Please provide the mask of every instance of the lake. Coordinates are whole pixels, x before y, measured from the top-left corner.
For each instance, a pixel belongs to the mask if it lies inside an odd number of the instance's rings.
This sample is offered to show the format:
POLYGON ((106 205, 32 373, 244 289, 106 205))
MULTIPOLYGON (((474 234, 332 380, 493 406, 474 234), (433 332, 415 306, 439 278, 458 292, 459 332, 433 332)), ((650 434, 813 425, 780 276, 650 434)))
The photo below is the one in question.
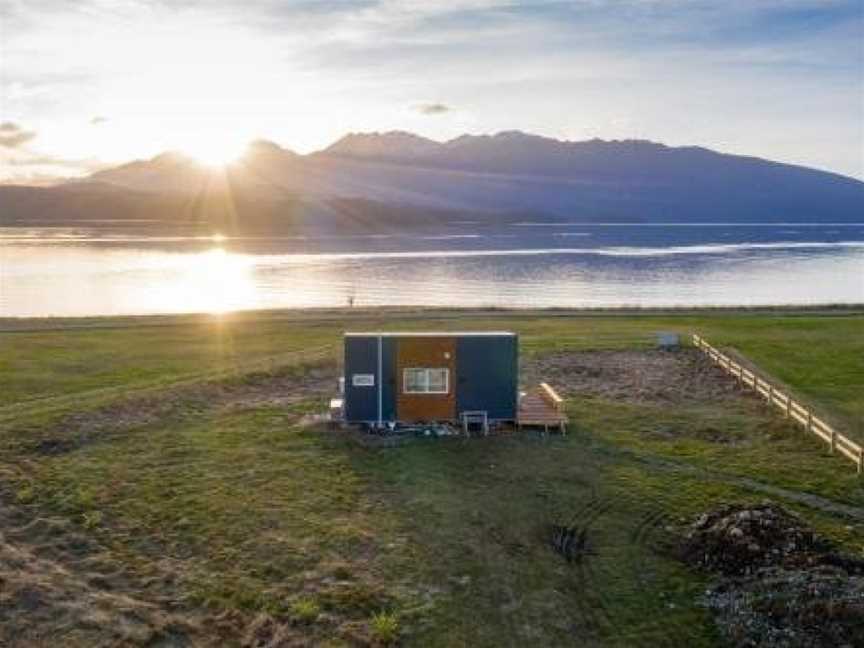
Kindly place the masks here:
POLYGON ((218 233, 185 232, 157 236, 133 229, 113 230, 103 224, 95 227, 0 228, 0 317, 114 315, 204 312, 276 308, 393 305, 540 307, 795 305, 864 302, 864 224, 601 224, 525 222, 494 226, 466 221, 432 234, 364 234, 348 236, 223 236, 218 233))

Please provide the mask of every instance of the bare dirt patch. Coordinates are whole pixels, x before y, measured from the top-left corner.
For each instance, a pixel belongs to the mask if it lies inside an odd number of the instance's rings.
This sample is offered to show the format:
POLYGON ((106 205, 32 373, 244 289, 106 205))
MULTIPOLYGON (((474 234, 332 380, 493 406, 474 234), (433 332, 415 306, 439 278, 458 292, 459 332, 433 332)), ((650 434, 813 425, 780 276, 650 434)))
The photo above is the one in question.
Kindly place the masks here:
POLYGON ((18 508, 4 504, 0 521, 0 645, 12 647, 60 645, 112 646, 117 645, 217 645, 216 641, 205 641, 206 629, 200 616, 186 609, 173 587, 176 577, 169 569, 153 566, 162 576, 129 588, 136 579, 130 574, 94 541, 77 533, 68 520, 57 518, 27 518, 18 508))
POLYGON ((268 646, 307 646, 311 643, 290 619, 267 617, 272 636, 261 637, 259 620, 251 612, 231 611, 215 612, 189 601, 181 586, 188 565, 166 558, 149 564, 146 575, 133 573, 97 542, 77 532, 73 524, 63 518, 30 518, 8 505, 0 516, 0 608, 0 646, 12 648, 30 648, 34 646, 84 646, 93 647, 140 646, 179 647, 184 646, 219 647, 231 644, 245 648, 268 646))
POLYGON ((683 348, 674 351, 652 350, 566 351, 535 355, 525 360, 521 368, 521 382, 525 387, 544 381, 552 385, 562 396, 589 395, 633 403, 651 403, 712 402, 741 397, 734 381, 694 349, 683 348))

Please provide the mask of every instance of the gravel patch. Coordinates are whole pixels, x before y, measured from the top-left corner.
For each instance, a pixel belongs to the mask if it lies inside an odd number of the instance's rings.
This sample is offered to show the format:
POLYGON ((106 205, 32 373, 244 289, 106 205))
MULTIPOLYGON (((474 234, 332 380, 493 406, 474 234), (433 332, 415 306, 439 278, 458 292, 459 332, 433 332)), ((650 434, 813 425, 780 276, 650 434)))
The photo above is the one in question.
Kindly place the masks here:
POLYGON ((864 645, 864 558, 836 552, 830 542, 820 537, 798 516, 777 505, 767 502, 753 506, 728 505, 701 515, 687 528, 678 548, 681 558, 690 565, 719 576, 702 597, 702 604, 711 611, 722 635, 731 645, 766 648, 792 648, 851 647, 864 645))

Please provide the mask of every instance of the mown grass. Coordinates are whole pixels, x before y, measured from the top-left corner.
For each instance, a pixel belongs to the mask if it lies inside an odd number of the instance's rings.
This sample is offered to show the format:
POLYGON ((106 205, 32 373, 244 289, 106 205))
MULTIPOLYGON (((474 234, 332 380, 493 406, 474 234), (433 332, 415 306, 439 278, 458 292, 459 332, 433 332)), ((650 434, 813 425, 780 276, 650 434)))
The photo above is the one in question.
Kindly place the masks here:
MULTIPOLYGON (((498 438, 415 442, 391 448, 369 448, 342 434, 294 426, 294 412, 271 408, 202 416, 165 428, 153 425, 62 455, 28 461, 32 472, 18 484, 32 507, 73 519, 128 564, 146 575, 153 562, 167 557, 185 566, 182 585, 201 606, 297 617, 297 601, 349 621, 364 622, 383 609, 396 611, 408 645, 522 645, 530 640, 550 645, 581 645, 588 640, 610 645, 670 644, 714 645, 717 640, 709 619, 695 602, 707 582, 654 546, 664 529, 724 501, 760 501, 766 495, 734 480, 740 475, 862 504, 864 495, 850 472, 838 471, 835 459, 816 457, 824 474, 814 481, 814 447, 783 437, 793 429, 760 436, 773 423, 757 404, 745 403, 744 412, 712 412, 711 425, 735 429, 743 423, 734 467, 731 447, 700 438, 701 417, 669 414, 593 399, 569 406, 579 425, 567 438, 526 435, 498 438), (589 552, 579 564, 569 564, 549 548, 548 533, 554 522, 588 527, 589 552), (673 426, 682 446, 654 440, 646 426, 673 426), (791 474, 803 470, 806 476, 779 479, 764 470, 779 457, 791 474)), ((857 552, 860 527, 849 528, 849 521, 791 501, 784 503, 803 512, 821 530, 857 552)), ((307 620, 303 630, 321 638, 336 629, 307 620)))
POLYGON ((297 413, 283 408, 262 407, 242 412, 206 413, 169 426, 149 425, 29 464, 30 471, 20 476, 17 488, 47 513, 69 517, 88 530, 125 563, 145 574, 155 561, 167 558, 188 563, 182 579, 190 595, 203 606, 278 613, 296 611, 292 601, 306 587, 312 587, 318 599, 311 599, 325 609, 336 605, 342 613, 367 615, 392 599, 377 588, 378 559, 399 551, 400 541, 393 530, 393 516, 375 507, 358 475, 343 452, 331 451, 329 444, 318 436, 292 425, 297 413), (343 588, 322 584, 328 578, 352 581, 343 588), (363 564, 347 564, 344 557, 370 556, 363 564), (378 545, 387 538, 390 548, 378 545))
MULTIPOLYGON (((197 418, 165 428, 153 424, 62 455, 28 460, 29 472, 15 485, 42 514, 66 516, 145 578, 156 561, 167 559, 182 566, 182 588, 201 606, 296 618, 298 595, 344 622, 369 622, 384 610, 396 617, 408 645, 521 645, 532 639, 548 645, 578 645, 587 638, 620 644, 651 636, 661 643, 675 637, 692 645, 710 645, 713 632, 702 611, 692 603, 703 581, 672 560, 655 554, 646 543, 634 548, 628 538, 645 507, 632 499, 610 498, 594 454, 574 439, 510 438, 416 442, 393 448, 368 448, 341 434, 296 427, 283 409, 259 409, 197 418), (569 565, 549 548, 548 529, 551 522, 568 519, 595 499, 604 510, 591 528, 592 554, 583 565, 569 565)), ((320 638, 337 629, 308 621, 303 631, 320 638)))
POLYGON ((210 373, 242 368, 243 364, 334 343, 342 327, 334 325, 313 326, 252 320, 237 320, 208 317, 174 325, 150 326, 111 326, 110 321, 83 328, 40 331, 0 331, 0 406, 42 398, 82 393, 98 389, 147 386, 210 373))
POLYGON ((841 428, 864 442, 864 338, 864 317, 822 317, 804 316, 790 318, 776 317, 752 318, 741 317, 706 322, 700 327, 714 344, 737 350, 774 378, 791 387, 795 394, 816 408, 841 428))
MULTIPOLYGON (((35 413, 0 429, 1 489, 32 515, 65 517, 141 579, 151 578, 166 559, 175 567, 180 597, 196 606, 247 615, 270 614, 312 641, 357 639, 351 628, 364 628, 364 638, 392 631, 405 646, 612 645, 717 645, 720 638, 698 598, 708 581, 663 551, 666 529, 724 501, 760 501, 768 496, 796 510, 849 551, 861 552, 861 522, 825 508, 825 502, 864 508, 864 490, 852 467, 753 398, 738 399, 667 406, 623 403, 596 397, 573 398, 566 404, 574 424, 567 438, 527 434, 473 439, 418 440, 392 447, 369 446, 352 435, 297 425, 300 414, 321 406, 314 400, 283 407, 256 403, 244 408, 182 407, 168 420, 149 420, 116 433, 79 437, 60 452, 41 454, 31 441, 74 434, 35 413), (550 549, 551 524, 570 524, 587 529, 588 552, 572 564, 550 549)), ((716 344, 733 346, 761 364, 759 338, 783 380, 808 398, 830 393, 823 406, 845 421, 861 409, 861 394, 848 386, 860 381, 864 368, 843 358, 860 347, 861 317, 804 317, 722 316, 533 318, 514 317, 391 322, 389 328, 509 328, 521 332, 523 356, 560 349, 649 347, 657 330, 700 331, 716 344), (809 360, 839 357, 837 368, 809 374, 793 369, 806 363, 801 340, 813 342, 809 360)), ((137 331, 133 328, 0 334, 3 358, 25 373, 30 389, 50 397, 180 375, 313 344, 336 343, 343 328, 377 328, 382 322, 256 323, 254 318, 222 322, 219 335, 234 340, 230 346, 216 344, 211 322, 137 331), (75 365, 78 372, 55 369, 75 365)), ((6 372, 1 379, 18 391, 6 403, 27 395, 6 372)))
POLYGON ((0 407, 31 399, 81 393, 100 388, 132 387, 239 367, 244 363, 328 344, 337 352, 343 330, 506 329, 520 332, 523 354, 559 348, 628 348, 653 345, 656 331, 699 332, 719 348, 735 348, 817 407, 852 435, 864 440, 864 315, 853 311, 828 314, 784 314, 737 312, 682 312, 677 314, 577 315, 509 312, 473 314, 469 311, 419 313, 409 318, 397 310, 393 316, 373 312, 343 313, 317 320, 314 315, 303 317, 290 313, 163 318, 155 326, 145 317, 137 327, 135 318, 58 321, 51 330, 23 329, 20 322, 0 324, 0 407))
POLYGON ((722 408, 679 405, 674 408, 611 402, 595 398, 571 399, 569 407, 580 431, 603 430, 603 438, 635 456, 645 453, 660 455, 703 470, 763 480, 769 483, 799 491, 824 494, 839 502, 863 505, 861 479, 857 476, 854 465, 838 455, 829 454, 827 446, 769 408, 764 402, 743 391, 741 399, 722 408))

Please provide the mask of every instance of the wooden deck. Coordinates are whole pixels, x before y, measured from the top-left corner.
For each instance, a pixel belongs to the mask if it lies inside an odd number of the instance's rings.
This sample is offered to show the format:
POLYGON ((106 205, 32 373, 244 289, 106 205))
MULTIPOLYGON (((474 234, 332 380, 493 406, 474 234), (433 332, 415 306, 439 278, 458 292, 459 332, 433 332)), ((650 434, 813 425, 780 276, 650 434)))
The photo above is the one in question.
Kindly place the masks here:
POLYGON ((528 426, 533 427, 542 427, 547 431, 551 428, 556 428, 566 435, 566 425, 568 420, 563 407, 563 399, 556 393, 552 387, 542 382, 539 386, 524 394, 520 399, 518 417, 518 427, 528 426))

